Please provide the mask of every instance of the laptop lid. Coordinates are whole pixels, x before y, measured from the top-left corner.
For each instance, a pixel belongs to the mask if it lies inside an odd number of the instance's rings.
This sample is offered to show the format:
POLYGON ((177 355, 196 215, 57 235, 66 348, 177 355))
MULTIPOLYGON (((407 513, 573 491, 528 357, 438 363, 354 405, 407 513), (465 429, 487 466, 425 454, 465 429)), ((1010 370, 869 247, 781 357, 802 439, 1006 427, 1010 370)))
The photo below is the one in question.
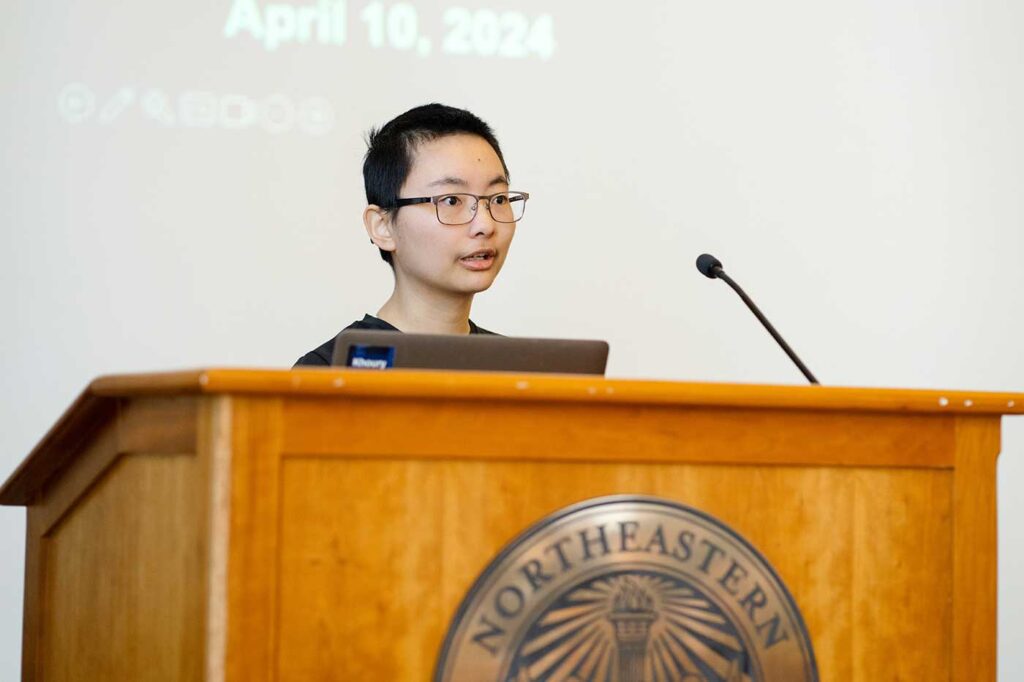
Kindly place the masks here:
POLYGON ((344 330, 335 339, 332 366, 380 369, 392 368, 527 372, 604 375, 609 348, 606 341, 526 338, 491 335, 445 335, 407 334, 388 331, 344 330))

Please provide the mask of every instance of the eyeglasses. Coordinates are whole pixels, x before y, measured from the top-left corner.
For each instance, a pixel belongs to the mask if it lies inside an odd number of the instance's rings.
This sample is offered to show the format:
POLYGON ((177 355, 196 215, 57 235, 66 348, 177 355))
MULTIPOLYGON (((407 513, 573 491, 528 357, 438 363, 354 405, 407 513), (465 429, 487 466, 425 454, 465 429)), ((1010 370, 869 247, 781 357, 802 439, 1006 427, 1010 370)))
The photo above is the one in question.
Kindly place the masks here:
POLYGON ((529 194, 525 192, 500 192, 490 195, 477 195, 466 193, 455 193, 415 198, 400 198, 395 203, 396 208, 417 204, 434 203, 437 216, 439 222, 446 225, 461 225, 471 223, 475 216, 480 201, 486 201, 489 213, 496 222, 505 223, 515 223, 523 217, 529 194))

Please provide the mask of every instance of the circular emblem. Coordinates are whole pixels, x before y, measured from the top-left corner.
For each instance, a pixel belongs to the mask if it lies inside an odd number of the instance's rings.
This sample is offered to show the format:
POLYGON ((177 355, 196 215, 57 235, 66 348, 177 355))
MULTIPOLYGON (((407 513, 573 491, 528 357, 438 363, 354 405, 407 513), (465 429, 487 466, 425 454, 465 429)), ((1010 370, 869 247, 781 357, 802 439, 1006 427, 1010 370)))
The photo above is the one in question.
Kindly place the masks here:
POLYGON ((770 565, 752 545, 723 523, 696 509, 653 497, 614 496, 591 500, 560 510, 532 527, 509 544, 474 583, 451 624, 436 667, 434 682, 818 682, 813 648, 795 602, 770 565))

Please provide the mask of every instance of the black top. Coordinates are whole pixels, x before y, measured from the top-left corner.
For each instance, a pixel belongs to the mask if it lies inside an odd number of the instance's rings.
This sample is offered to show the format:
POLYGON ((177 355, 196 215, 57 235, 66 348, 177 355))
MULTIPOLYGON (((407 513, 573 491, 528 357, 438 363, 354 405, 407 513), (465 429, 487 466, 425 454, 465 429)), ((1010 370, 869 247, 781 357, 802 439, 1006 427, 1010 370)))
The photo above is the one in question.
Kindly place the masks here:
MULTIPOLYGON (((334 351, 335 337, 302 356, 293 366, 330 366, 334 351)), ((343 331, 351 329, 402 332, 389 323, 376 317, 366 314, 363 319, 355 322, 346 327, 343 331)), ((495 333, 479 327, 471 320, 469 320, 470 333, 494 335, 495 333)))

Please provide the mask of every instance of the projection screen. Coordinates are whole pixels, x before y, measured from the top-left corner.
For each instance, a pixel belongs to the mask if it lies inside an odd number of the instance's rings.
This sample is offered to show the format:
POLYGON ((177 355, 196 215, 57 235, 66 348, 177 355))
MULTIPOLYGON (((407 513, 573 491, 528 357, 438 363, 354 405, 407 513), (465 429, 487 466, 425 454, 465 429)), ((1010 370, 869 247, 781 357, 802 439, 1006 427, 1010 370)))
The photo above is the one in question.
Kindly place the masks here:
MULTIPOLYGON (((99 374, 216 365, 285 367, 388 298, 392 276, 363 232, 361 164, 366 130, 417 104, 436 101, 470 109, 493 125, 504 148, 514 188, 532 193, 504 272, 474 304, 473 320, 505 334, 608 339, 611 376, 682 380, 799 383, 802 377, 725 287, 699 276, 692 264, 698 253, 712 251, 753 295, 824 384, 1023 390, 1024 204, 1024 62, 1020 39, 1024 8, 994 0, 724 3, 663 0, 594 4, 530 0, 466 2, 196 0, 162 3, 86 0, 46 3, 13 0, 3 10, 3 150, 2 346, 3 464, 9 473, 88 381, 99 374)), ((1024 482, 1024 424, 1007 419, 1000 468, 1000 678, 1024 676, 1024 654, 1011 646, 1024 628, 1024 502, 1012 492, 1024 482)), ((0 677, 14 680, 20 668, 23 511, 4 508, 0 520, 3 542, 0 677)))

